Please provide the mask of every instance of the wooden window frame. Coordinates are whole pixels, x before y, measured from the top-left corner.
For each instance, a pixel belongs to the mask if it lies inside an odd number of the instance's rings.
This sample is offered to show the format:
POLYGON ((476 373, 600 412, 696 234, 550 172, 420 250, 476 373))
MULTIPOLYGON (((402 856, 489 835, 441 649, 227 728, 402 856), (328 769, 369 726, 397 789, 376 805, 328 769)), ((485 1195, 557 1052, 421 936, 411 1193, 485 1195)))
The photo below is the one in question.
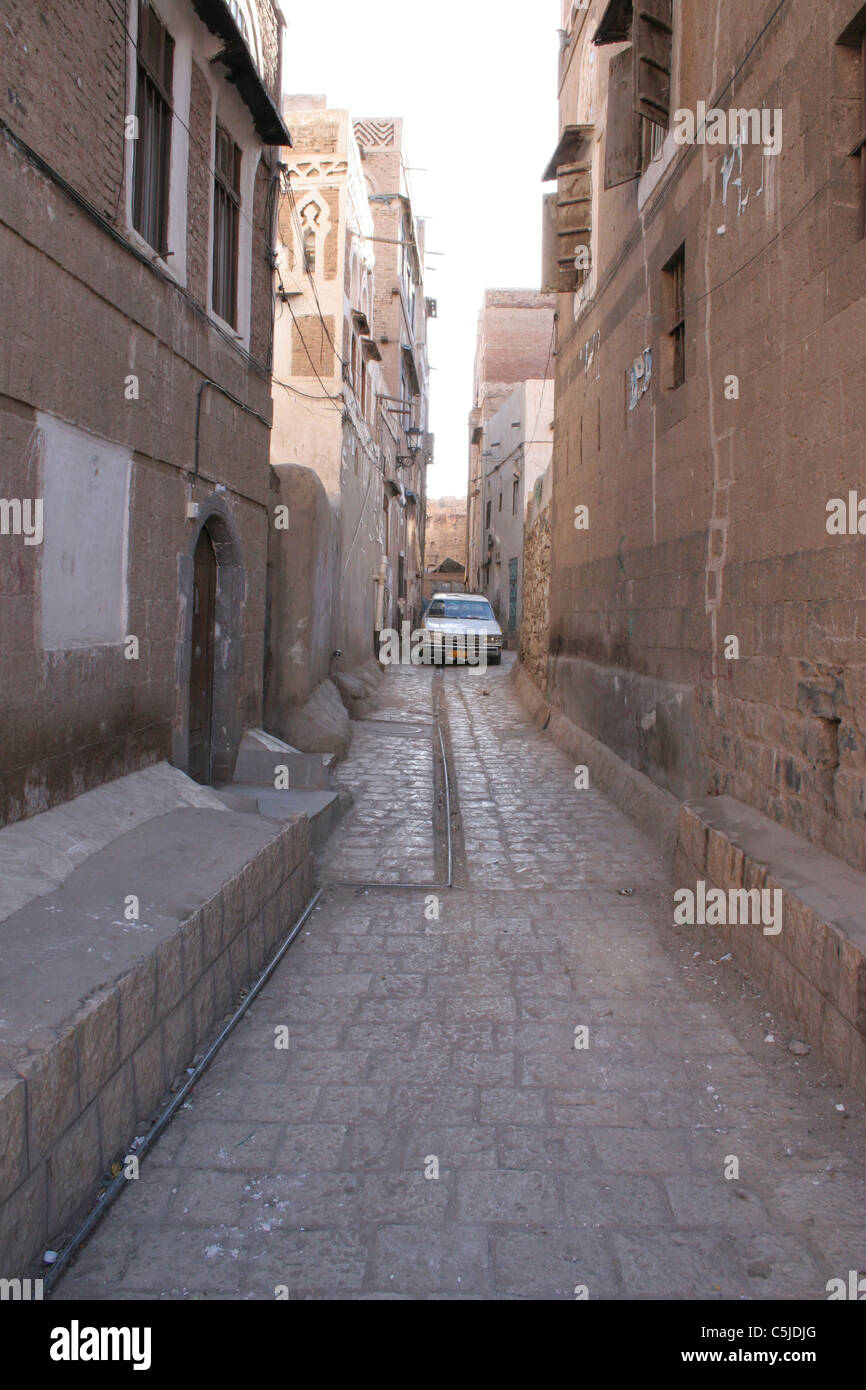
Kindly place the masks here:
POLYGON ((666 360, 664 364, 664 388, 671 391, 679 389, 686 382, 686 363, 685 359, 686 339, 685 272, 685 244, 683 242, 663 268, 666 316, 668 323, 666 360))
POLYGON ((227 128, 217 121, 215 130, 213 171, 214 177, 213 212, 212 306, 215 313, 237 332, 238 302, 240 206, 241 202, 240 185, 242 152, 227 128), (224 151, 228 156, 232 167, 222 158, 224 151))
POLYGON ((137 137, 134 148, 132 225, 135 230, 162 258, 168 252, 168 224, 170 189, 171 135, 173 116, 172 94, 174 55, 174 40, 149 0, 141 0, 138 18, 138 41, 136 45, 136 109, 137 137), (149 52, 149 41, 155 37, 158 43, 158 52, 149 52))

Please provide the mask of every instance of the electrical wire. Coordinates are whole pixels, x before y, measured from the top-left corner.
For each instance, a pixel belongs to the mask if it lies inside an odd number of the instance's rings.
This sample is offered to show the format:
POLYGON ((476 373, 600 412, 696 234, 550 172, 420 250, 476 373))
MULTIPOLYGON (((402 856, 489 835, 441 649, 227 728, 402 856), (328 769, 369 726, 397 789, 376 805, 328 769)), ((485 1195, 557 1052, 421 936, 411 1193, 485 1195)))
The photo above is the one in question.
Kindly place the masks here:
MULTIPOLYGON (((289 312, 298 331, 302 346, 315 376, 325 394, 325 398, 334 403, 338 398, 333 397, 329 394, 326 386, 317 369, 305 340, 303 332, 300 327, 291 305, 288 300, 286 302, 289 312)), ((335 404, 335 408, 342 417, 343 411, 335 404)))
POLYGON ((342 357, 331 336, 320 305, 314 276, 309 267, 299 215, 293 189, 291 183, 291 172, 286 170, 285 184, 290 203, 292 216, 303 258, 304 272, 308 277, 324 332, 340 364, 344 367, 348 365, 342 357))

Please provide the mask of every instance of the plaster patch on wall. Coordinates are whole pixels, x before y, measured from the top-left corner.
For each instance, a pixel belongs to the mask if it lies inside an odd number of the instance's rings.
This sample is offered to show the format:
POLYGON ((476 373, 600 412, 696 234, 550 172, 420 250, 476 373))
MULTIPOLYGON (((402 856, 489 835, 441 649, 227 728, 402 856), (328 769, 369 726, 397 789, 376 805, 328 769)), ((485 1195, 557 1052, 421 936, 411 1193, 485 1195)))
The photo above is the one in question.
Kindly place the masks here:
POLYGON ((128 552, 129 510, 132 451, 38 411, 36 418, 41 441, 45 511, 45 536, 42 551, 41 582, 42 649, 65 650, 123 643, 128 622, 128 552))

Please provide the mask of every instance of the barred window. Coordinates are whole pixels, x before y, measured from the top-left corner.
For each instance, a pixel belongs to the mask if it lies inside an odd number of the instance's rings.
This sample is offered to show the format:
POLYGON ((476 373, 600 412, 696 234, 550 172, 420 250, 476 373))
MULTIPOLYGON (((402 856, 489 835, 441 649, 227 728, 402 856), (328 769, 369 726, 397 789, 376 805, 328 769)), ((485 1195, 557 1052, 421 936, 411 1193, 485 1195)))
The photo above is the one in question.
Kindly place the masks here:
POLYGON ((151 5, 144 0, 139 11, 136 108, 137 126, 133 172, 133 226, 159 255, 166 255, 167 243, 172 107, 172 89, 174 42, 151 5))
POLYGON ((217 123, 216 132, 214 166, 213 271, 212 296, 214 311, 233 327, 237 327, 237 297, 241 151, 225 128, 217 123))

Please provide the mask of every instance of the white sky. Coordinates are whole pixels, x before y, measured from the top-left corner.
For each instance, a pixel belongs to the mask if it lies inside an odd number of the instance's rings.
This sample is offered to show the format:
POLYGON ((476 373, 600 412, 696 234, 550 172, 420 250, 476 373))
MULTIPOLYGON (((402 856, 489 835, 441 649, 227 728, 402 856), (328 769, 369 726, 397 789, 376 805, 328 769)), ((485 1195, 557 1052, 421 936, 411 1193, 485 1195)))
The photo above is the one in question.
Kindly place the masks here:
POLYGON ((427 171, 410 173, 415 213, 427 219, 427 249, 445 254, 427 257, 426 295, 438 299, 438 320, 430 322, 431 428, 436 435, 435 466, 428 471, 428 496, 465 495, 468 463, 467 417, 472 405, 473 365, 478 312, 486 287, 536 287, 540 284, 542 172, 558 138, 556 80, 561 0, 367 0, 334 0, 302 6, 294 0, 282 0, 287 23, 284 81, 286 93, 325 93, 332 108, 348 108, 354 118, 403 116, 407 164, 427 171))

